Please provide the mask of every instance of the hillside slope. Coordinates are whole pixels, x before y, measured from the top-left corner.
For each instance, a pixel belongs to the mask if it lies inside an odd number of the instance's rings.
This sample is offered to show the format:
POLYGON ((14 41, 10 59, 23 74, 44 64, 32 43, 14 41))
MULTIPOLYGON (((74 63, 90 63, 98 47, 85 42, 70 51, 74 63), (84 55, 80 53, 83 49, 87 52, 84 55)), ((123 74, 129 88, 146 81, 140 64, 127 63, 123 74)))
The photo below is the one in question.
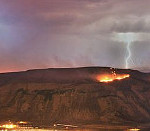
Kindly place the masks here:
POLYGON ((31 70, 23 72, 11 73, 0 74, 0 115, 1 121, 10 120, 18 121, 19 120, 31 121, 38 124, 44 125, 48 125, 52 123, 85 124, 114 123, 118 124, 129 123, 141 123, 150 122, 150 74, 142 73, 138 71, 132 70, 127 70, 115 69, 117 73, 125 73, 130 74, 130 77, 126 79, 118 81, 118 80, 108 83, 101 83, 96 80, 96 75, 102 73, 111 72, 110 68, 98 67, 86 67, 84 68, 53 69, 49 69, 31 70))

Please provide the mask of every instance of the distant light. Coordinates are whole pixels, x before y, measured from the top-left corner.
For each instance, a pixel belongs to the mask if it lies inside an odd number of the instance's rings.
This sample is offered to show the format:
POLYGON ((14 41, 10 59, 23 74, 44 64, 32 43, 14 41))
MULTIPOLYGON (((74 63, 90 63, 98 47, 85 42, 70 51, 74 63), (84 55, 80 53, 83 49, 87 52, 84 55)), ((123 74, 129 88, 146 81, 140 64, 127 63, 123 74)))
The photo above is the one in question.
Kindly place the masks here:
POLYGON ((17 127, 17 125, 11 124, 7 124, 0 126, 3 128, 9 129, 13 129, 17 127))
POLYGON ((141 130, 136 128, 134 129, 130 129, 127 131, 137 131, 141 130))
POLYGON ((27 124, 29 122, 22 121, 17 122, 20 124, 27 124))

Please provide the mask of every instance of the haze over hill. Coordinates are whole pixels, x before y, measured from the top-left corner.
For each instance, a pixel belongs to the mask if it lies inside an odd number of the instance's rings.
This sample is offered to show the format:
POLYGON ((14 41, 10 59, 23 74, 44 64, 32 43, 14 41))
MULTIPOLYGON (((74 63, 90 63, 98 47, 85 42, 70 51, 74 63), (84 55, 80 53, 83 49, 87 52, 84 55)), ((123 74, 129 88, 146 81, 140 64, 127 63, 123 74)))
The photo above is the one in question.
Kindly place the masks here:
POLYGON ((114 123, 117 124, 146 123, 150 122, 150 73, 144 73, 134 70, 115 69, 104 67, 85 67, 83 68, 56 68, 31 70, 20 72, 8 73, 4 73, 0 74, 0 115, 1 121, 10 120, 16 121, 21 120, 30 121, 42 125, 47 125, 55 123, 82 124, 96 124, 105 123, 110 124, 114 123), (129 74, 131 77, 121 80, 116 80, 112 82, 108 83, 104 83, 100 82, 95 77, 100 74, 111 73, 113 69, 118 74, 129 74))

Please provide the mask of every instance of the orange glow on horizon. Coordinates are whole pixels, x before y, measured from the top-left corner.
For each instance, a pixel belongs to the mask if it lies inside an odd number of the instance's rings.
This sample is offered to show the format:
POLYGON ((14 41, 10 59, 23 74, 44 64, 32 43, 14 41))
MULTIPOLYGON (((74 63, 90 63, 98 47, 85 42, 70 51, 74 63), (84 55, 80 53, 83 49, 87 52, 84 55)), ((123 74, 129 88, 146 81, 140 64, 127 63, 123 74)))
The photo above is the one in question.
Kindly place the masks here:
POLYGON ((105 83, 111 82, 115 80, 120 80, 130 77, 130 75, 128 74, 117 74, 114 72, 111 74, 102 74, 98 75, 96 79, 100 82, 107 82, 105 83))

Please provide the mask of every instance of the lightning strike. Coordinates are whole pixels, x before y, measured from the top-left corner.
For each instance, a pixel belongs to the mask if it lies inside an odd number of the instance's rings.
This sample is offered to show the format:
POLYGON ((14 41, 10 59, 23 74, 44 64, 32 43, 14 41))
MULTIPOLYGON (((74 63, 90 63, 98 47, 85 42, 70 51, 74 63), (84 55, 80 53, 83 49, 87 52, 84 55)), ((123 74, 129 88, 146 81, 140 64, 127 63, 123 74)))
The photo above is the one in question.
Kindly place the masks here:
POLYGON ((136 38, 134 33, 118 33, 117 36, 118 39, 119 37, 119 41, 123 42, 122 41, 125 43, 127 43, 126 50, 127 48, 127 55, 125 57, 125 67, 126 69, 130 68, 130 61, 132 61, 134 63, 132 59, 131 45, 133 41, 135 41, 136 38))
POLYGON ((127 70, 129 67, 129 61, 131 57, 131 53, 130 46, 131 42, 128 42, 127 45, 127 49, 128 55, 125 60, 125 66, 127 70))

